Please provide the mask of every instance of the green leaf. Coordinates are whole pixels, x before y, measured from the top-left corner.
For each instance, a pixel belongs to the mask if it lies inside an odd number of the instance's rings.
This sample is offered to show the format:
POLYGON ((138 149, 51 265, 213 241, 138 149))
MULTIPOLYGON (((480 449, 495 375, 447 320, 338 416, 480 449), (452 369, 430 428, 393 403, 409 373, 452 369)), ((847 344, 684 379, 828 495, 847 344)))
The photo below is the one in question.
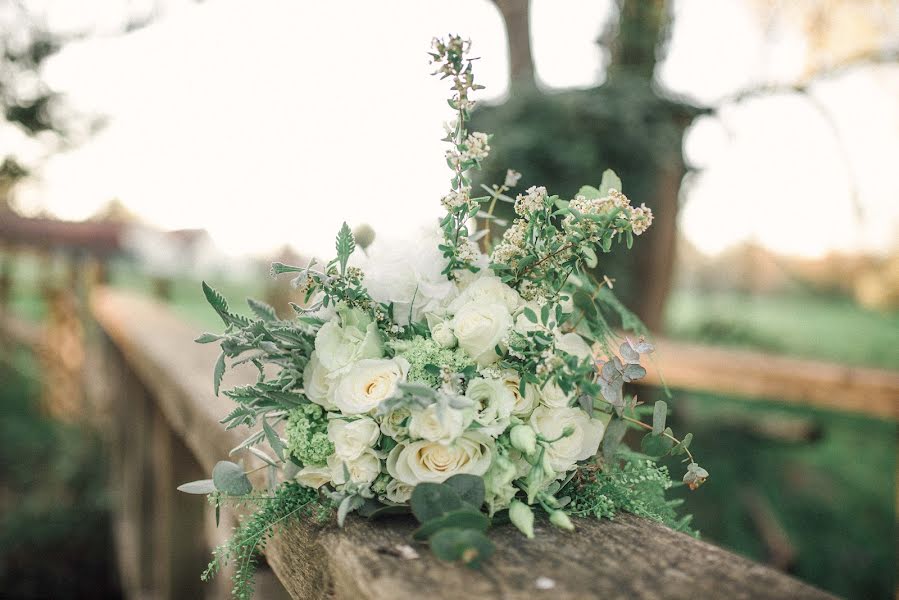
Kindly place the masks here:
POLYGON ((583 246, 582 250, 587 267, 592 269, 596 267, 598 263, 598 259, 596 254, 594 250, 587 246, 583 246))
POLYGON ((653 417, 653 435, 658 436, 664 432, 665 428, 667 413, 667 404, 663 401, 657 401, 654 406, 653 417))
POLYGON ((284 460, 284 446, 282 440, 272 427, 268 423, 263 417, 262 424, 268 443, 279 459, 284 460))
POLYGON ((447 485, 435 483, 420 483, 414 488, 410 501, 410 506, 415 517, 422 523, 441 516, 449 512, 463 508, 464 504, 456 491, 447 485))
POLYGON ((413 533, 413 538, 417 540, 427 540, 439 531, 447 528, 470 529, 483 532, 489 528, 490 524, 490 519, 484 514, 476 510, 464 509, 462 510, 452 511, 441 517, 427 521, 413 533))
POLYGON ((609 422, 603 437, 603 454, 604 460, 608 463, 612 463, 619 447, 627 430, 627 425, 624 420, 616 418, 609 422))
POLYGON ((210 343, 223 339, 223 337, 215 334, 209 333, 203 333, 193 341, 197 343, 203 344, 210 343))
POLYGON ((214 368, 214 377, 213 381, 214 385, 214 392, 216 396, 218 396, 222 379, 226 368, 225 361, 225 355, 223 351, 219 356, 214 368))
POLYGON ((409 507, 405 505, 386 505, 374 499, 366 499, 364 504, 357 511, 359 515, 370 520, 374 520, 393 515, 403 515, 411 513, 409 507))
POLYGON ((671 453, 673 457, 678 455, 685 454, 691 443, 693 438, 693 433, 687 433, 681 441, 672 448, 671 453))
POLYGON ((259 318, 269 322, 278 320, 276 313, 273 307, 264 302, 256 300, 251 298, 247 298, 247 303, 252 312, 259 318))
POLYGON ((495 548, 492 542, 480 531, 469 529, 447 528, 439 531, 430 538, 432 551, 439 559, 447 561, 460 561, 469 566, 477 568, 494 553, 495 548))
POLYGON ((179 491, 190 494, 207 495, 215 492, 217 488, 214 484, 212 479, 205 479, 191 482, 180 485, 177 489, 179 491))
POLYGON ((597 197, 604 197, 608 195, 610 189, 614 189, 622 193, 622 183, 620 179, 614 171, 610 169, 606 169, 603 173, 599 189, 600 195, 597 197))
POLYGON ((538 321, 536 313, 529 307, 524 307, 523 313, 526 319, 531 322, 536 324, 538 321))
POLYGON ((247 450, 251 453, 259 458, 272 467, 277 467, 278 465, 268 454, 261 450, 257 448, 253 447, 248 447, 247 450))
POLYGON ((453 489, 459 496, 463 502, 470 505, 476 509, 480 509, 485 499, 485 484, 483 478, 477 475, 465 474, 457 474, 447 479, 443 484, 453 489))
POLYGON ((345 275, 347 262, 350 256, 355 251, 355 241, 352 233, 346 222, 344 222, 337 236, 336 245, 337 256, 340 266, 340 273, 345 275))
POLYGON ((212 479, 217 490, 230 495, 241 496, 248 494, 252 491, 252 485, 241 466, 229 461, 219 461, 215 466, 213 470, 212 479))
POLYGON ((581 187, 577 193, 577 195, 582 196, 587 200, 594 199, 598 199, 602 197, 602 195, 598 189, 592 186, 586 185, 581 187))
POLYGON ((209 303, 222 319, 225 325, 230 325, 230 320, 228 317, 230 310, 227 302, 225 299, 220 293, 203 281, 202 286, 203 291, 206 298, 209 303))
POLYGON ((650 432, 643 437, 641 443, 641 451, 645 454, 651 457, 658 458, 666 455, 673 446, 672 440, 662 435, 655 435, 650 432))

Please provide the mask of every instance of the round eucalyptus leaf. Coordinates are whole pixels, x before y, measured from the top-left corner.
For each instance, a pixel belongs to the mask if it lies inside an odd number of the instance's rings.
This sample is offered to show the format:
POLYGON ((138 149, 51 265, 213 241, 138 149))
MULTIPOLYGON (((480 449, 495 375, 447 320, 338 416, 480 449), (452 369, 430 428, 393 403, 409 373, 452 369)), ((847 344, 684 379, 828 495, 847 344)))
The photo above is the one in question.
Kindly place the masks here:
POLYGON ((448 561, 460 561, 471 567, 478 567, 493 554, 495 547, 483 532, 471 529, 447 528, 439 531, 432 536, 430 540, 432 550, 438 558, 448 561))
POLYGON ((420 483, 414 488, 410 501, 412 511, 416 518, 422 523, 441 516, 451 511, 463 508, 464 504, 457 492, 448 485, 435 483, 420 483))
POLYGON ((491 522, 489 517, 479 511, 466 509, 449 512, 442 516, 426 522, 418 529, 413 534, 413 538, 417 540, 426 540, 439 531, 447 528, 470 529, 485 532, 489 527, 491 522))
POLYGON ((480 509, 485 499, 485 485, 482 477, 470 474, 457 474, 445 480, 444 485, 451 487, 459 496, 463 502, 472 506, 476 509, 480 509))
POLYGON ((230 495, 239 496, 249 494, 252 490, 252 485, 241 466, 229 461, 220 461, 214 466, 212 479, 217 490, 230 495))
POLYGON ((660 457, 666 455, 673 446, 672 440, 662 435, 655 435, 650 432, 643 437, 641 443, 641 449, 643 453, 651 457, 660 457))

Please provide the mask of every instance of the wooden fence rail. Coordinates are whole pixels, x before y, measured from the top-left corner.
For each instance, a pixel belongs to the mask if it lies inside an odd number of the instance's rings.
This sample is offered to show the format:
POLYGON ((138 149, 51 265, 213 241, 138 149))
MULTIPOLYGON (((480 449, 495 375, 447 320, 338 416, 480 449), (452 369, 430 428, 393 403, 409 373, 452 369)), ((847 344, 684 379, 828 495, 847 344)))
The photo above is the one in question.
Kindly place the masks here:
MULTIPOLYGON (((351 516, 345 528, 294 521, 267 546, 266 557, 277 578, 293 598, 434 599, 452 598, 555 599, 613 598, 825 598, 830 596, 776 571, 648 521, 624 515, 614 521, 577 520, 578 533, 565 534, 540 521, 536 540, 526 540, 510 526, 498 527, 491 533, 499 548, 485 570, 479 572, 440 562, 424 550, 417 559, 400 558, 392 549, 409 542, 413 524, 408 518, 374 524, 351 516)), ((200 498, 174 494, 178 482, 203 476, 241 440, 240 432, 223 430, 217 421, 227 410, 226 402, 212 397, 210 369, 218 350, 191 343, 197 332, 157 302, 104 288, 95 290, 90 308, 106 339, 103 379, 108 382, 107 399, 116 418, 120 490, 118 539, 121 559, 129 597, 186 598, 204 594, 196 577, 205 547, 222 536, 200 516, 209 509, 200 498)))

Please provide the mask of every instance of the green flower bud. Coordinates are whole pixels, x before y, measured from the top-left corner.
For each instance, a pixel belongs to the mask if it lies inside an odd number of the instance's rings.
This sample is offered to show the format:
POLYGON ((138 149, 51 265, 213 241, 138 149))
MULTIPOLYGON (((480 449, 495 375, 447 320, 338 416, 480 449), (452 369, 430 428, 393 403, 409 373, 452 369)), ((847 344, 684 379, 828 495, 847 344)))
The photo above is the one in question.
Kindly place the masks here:
POLYGON ((550 515, 550 522, 558 528, 567 531, 574 531, 575 528, 567 513, 561 510, 555 510, 550 515))
POLYGON ((512 500, 509 510, 509 516, 511 521, 528 539, 534 539, 534 515, 530 507, 526 504, 517 500, 512 500))
POLYGON ((529 425, 517 425, 510 430, 510 438, 512 446, 527 456, 533 455, 537 448, 536 443, 537 439, 535 431, 529 425))

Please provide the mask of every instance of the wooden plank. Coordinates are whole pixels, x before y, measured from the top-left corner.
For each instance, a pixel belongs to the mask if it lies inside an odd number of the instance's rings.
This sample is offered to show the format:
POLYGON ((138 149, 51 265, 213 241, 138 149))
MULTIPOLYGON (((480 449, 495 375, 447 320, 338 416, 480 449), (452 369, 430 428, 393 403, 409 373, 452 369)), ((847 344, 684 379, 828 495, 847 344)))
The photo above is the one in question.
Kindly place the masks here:
MULTIPOLYGON (((352 516, 342 531, 331 525, 293 522, 270 542, 266 555, 276 574, 294 598, 410 599, 428 596, 431 600, 469 598, 528 599, 547 596, 555 599, 680 598, 714 597, 745 598, 830 598, 827 594, 766 567, 648 521, 624 515, 614 521, 578 520, 578 533, 568 535, 540 521, 536 540, 526 540, 510 526, 499 527, 491 534, 499 547, 496 555, 482 572, 440 562, 421 547, 419 559, 407 560, 394 555, 395 546, 409 544, 413 523, 408 519, 371 523, 352 516)), ((240 432, 222 430, 217 421, 227 410, 227 402, 212 397, 210 372, 217 349, 192 343, 196 331, 157 303, 122 292, 100 288, 93 295, 92 306, 95 317, 158 402, 171 426, 208 470, 240 440, 240 432)))
POLYGON ((714 392, 750 398, 792 402, 834 410, 859 413, 886 419, 896 419, 899 414, 899 371, 892 371, 834 364, 811 360, 793 358, 737 349, 703 346, 664 339, 654 339, 657 350, 652 361, 646 365, 648 373, 641 383, 660 386, 663 380, 671 388, 714 392))

